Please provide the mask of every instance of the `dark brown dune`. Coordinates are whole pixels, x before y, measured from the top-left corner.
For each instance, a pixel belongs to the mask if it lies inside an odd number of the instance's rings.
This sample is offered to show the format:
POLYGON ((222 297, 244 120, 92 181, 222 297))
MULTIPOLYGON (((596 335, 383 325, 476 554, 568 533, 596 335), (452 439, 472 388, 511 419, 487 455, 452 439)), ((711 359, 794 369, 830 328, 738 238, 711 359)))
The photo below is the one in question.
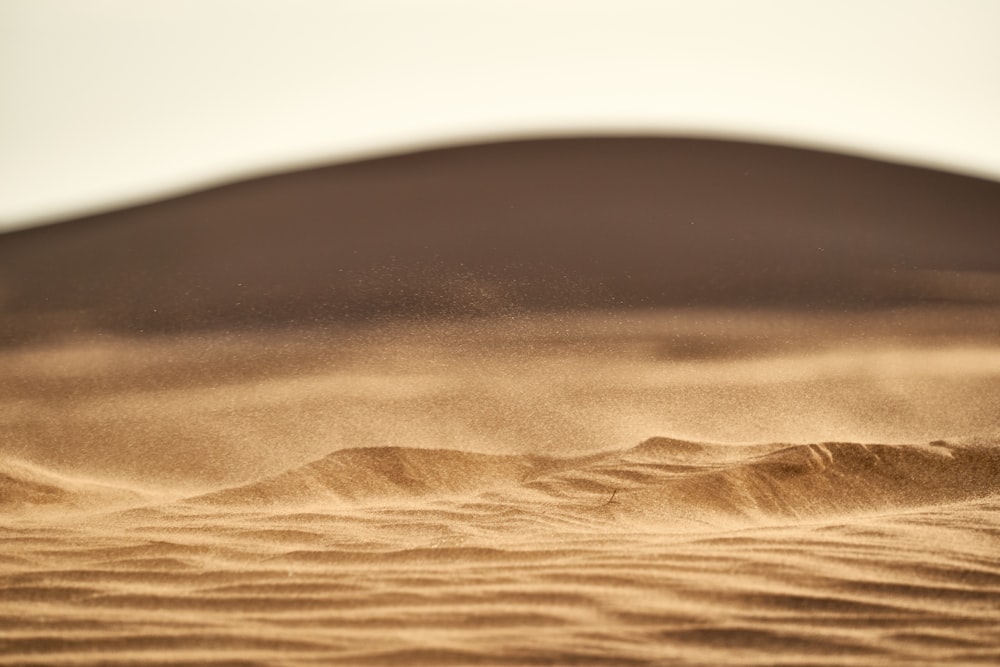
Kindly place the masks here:
POLYGON ((91 330, 130 332, 238 327, 249 324, 309 324, 356 318, 504 312, 513 309, 733 304, 781 304, 814 307, 867 306, 905 301, 997 301, 1000 264, 1000 183, 817 151, 711 140, 652 138, 592 138, 526 141, 435 150, 255 179, 148 205, 0 236, 0 310, 5 341, 91 330))

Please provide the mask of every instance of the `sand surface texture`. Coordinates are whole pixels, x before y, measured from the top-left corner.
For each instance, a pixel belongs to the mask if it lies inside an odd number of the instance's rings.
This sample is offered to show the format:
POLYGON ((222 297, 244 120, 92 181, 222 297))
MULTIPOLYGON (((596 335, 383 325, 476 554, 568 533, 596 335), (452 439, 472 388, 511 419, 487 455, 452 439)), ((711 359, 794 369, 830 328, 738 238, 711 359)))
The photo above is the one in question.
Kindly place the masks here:
MULTIPOLYGON (((314 463, 263 481, 164 505, 83 516, 21 516, 3 527, 1 664, 665 664, 945 664, 990 664, 1000 659, 1000 498, 994 493, 1000 470, 1000 448, 996 444, 715 446, 655 438, 631 449, 572 459, 478 455, 454 451, 396 448, 340 450, 314 463)), ((7 469, 7 502, 92 503, 92 490, 7 469)))
POLYGON ((500 665, 603 664, 988 665, 1000 662, 1000 331, 994 310, 975 309, 824 315, 668 311, 428 323, 354 330, 274 331, 242 335, 67 338, 0 350, 0 665, 500 665))

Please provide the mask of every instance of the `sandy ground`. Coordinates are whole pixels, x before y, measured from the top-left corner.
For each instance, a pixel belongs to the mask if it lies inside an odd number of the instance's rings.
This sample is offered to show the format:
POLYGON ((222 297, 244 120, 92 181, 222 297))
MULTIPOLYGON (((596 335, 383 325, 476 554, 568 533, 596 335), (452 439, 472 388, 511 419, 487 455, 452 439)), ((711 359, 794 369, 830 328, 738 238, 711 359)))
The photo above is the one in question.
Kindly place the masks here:
POLYGON ((729 312, 649 312, 406 324, 354 330, 279 331, 167 337, 68 339, 0 351, 0 509, 0 664, 485 664, 996 664, 1000 659, 1000 338, 996 311, 971 309, 823 315, 729 312))

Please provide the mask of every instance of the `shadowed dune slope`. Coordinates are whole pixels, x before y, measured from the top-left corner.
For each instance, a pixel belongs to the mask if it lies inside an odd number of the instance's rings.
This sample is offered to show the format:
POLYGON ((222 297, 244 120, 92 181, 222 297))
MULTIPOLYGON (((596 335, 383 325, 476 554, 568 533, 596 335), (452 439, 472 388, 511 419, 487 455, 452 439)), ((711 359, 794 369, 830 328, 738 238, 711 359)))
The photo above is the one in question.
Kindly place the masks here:
POLYGON ((808 518, 932 505, 985 497, 1000 492, 1000 447, 993 445, 956 445, 936 441, 929 445, 875 445, 851 443, 829 443, 786 447, 738 461, 730 461, 696 473, 672 478, 661 484, 646 484, 635 489, 628 500, 630 508, 639 513, 657 515, 665 505, 678 505, 722 514, 749 517, 783 517, 808 518))
POLYGON ((262 481, 193 498, 193 502, 235 506, 336 504, 463 494, 482 495, 510 503, 530 492, 536 500, 560 503, 599 500, 614 494, 614 514, 653 518, 688 517, 695 515, 752 519, 817 517, 931 505, 985 497, 1000 491, 1000 446, 989 444, 870 445, 851 443, 830 443, 810 445, 710 445, 656 437, 628 450, 572 459, 474 454, 450 450, 407 449, 397 447, 341 450, 311 464, 262 481))
POLYGON ((16 342, 76 331, 138 332, 219 329, 264 324, 297 325, 378 317, 498 313, 514 309, 735 304, 831 307, 922 301, 1000 301, 999 258, 1000 183, 823 152, 727 141, 639 137, 534 140, 433 150, 256 179, 170 200, 56 225, 0 235, 0 314, 6 315, 0 341, 16 342))

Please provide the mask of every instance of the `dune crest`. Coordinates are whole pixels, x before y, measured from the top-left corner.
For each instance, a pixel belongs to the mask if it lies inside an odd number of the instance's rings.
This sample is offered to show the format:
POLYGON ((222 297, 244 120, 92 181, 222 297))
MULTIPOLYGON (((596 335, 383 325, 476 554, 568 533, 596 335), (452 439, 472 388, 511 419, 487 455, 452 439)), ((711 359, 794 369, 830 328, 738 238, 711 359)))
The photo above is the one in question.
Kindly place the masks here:
POLYGON ((200 496, 193 500, 215 504, 261 504, 265 505, 304 504, 338 501, 356 502, 424 496, 474 493, 496 488, 511 488, 538 471, 556 466, 556 459, 546 457, 487 455, 456 450, 395 447, 369 447, 338 450, 319 460, 264 480, 200 496))
POLYGON ((714 445, 654 437, 630 449, 573 458, 480 454, 455 450, 394 447, 339 450, 318 461, 254 483, 191 498, 197 504, 246 507, 261 506, 376 505, 381 502, 460 496, 486 498, 499 504, 549 504, 598 503, 605 498, 614 517, 677 518, 737 518, 755 520, 821 517, 839 514, 866 513, 983 498, 1000 491, 1000 447, 996 443, 901 445, 830 443, 806 445, 714 445))
POLYGON ((671 478, 660 484, 646 484, 623 495, 636 512, 657 517, 666 505, 702 510, 707 515, 737 516, 744 518, 819 518, 834 515, 877 512, 957 502, 987 497, 1000 491, 1000 449, 995 445, 957 445, 938 442, 929 445, 889 445, 846 443, 829 443, 778 447, 765 454, 754 454, 743 460, 706 466, 691 474, 671 478))

